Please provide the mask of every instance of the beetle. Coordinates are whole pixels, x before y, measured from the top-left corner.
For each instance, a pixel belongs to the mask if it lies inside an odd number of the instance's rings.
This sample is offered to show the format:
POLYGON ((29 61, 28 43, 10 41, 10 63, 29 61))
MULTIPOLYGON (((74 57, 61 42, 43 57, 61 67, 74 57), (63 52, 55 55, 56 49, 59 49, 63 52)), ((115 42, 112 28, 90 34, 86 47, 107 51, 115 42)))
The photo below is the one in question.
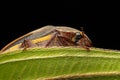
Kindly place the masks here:
POLYGON ((55 46, 57 47, 64 46, 62 47, 66 46, 81 47, 87 49, 85 50, 90 50, 88 49, 92 46, 92 42, 91 41, 85 33, 84 34, 83 27, 81 31, 71 27, 61 26, 56 26, 48 25, 46 26, 45 26, 36 30, 30 32, 14 40, 7 45, 1 49, 1 52, 8 51, 12 51, 20 49, 26 50, 28 48, 43 47, 55 47, 55 46))

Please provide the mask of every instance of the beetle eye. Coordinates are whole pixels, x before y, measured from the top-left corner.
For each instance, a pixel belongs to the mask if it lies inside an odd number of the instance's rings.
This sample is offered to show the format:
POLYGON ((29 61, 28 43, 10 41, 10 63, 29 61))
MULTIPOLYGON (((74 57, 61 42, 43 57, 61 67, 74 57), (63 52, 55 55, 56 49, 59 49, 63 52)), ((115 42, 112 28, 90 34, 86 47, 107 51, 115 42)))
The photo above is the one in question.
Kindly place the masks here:
POLYGON ((81 32, 77 32, 75 37, 75 41, 73 42, 77 43, 82 37, 80 33, 81 32))

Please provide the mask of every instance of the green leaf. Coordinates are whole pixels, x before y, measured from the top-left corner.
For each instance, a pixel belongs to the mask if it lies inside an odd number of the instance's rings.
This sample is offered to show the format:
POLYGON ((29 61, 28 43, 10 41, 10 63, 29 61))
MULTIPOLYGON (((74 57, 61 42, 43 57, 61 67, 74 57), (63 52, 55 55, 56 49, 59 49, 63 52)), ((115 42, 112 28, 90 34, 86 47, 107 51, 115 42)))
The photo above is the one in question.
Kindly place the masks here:
POLYGON ((93 48, 89 52, 83 49, 77 48, 43 48, 37 49, 29 49, 26 51, 20 51, 22 50, 17 51, 4 53, 0 55, 0 80, 59 80, 66 80, 64 79, 71 80, 120 80, 120 51, 110 50, 105 50, 101 49, 93 48))

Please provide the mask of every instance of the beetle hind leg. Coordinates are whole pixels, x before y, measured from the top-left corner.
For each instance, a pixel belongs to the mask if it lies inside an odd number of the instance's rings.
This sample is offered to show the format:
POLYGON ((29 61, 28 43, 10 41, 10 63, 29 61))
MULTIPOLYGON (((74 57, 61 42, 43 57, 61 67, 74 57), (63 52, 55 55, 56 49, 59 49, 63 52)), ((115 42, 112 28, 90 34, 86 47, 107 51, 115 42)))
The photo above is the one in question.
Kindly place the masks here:
POLYGON ((20 48, 23 48, 23 51, 25 51, 29 48, 33 46, 32 42, 29 40, 24 40, 21 45, 20 48))

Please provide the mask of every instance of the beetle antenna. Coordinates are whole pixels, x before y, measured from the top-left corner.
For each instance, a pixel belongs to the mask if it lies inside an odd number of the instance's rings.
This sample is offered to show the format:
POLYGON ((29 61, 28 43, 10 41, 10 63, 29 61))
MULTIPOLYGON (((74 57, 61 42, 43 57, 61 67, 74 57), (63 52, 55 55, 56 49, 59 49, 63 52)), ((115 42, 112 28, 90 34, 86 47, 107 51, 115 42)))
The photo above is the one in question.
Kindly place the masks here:
POLYGON ((82 35, 84 36, 84 32, 83 27, 79 27, 81 28, 82 35))
POLYGON ((81 31, 83 31, 83 27, 80 27, 81 31))
POLYGON ((84 33, 84 27, 79 27, 81 28, 81 32, 84 33))

